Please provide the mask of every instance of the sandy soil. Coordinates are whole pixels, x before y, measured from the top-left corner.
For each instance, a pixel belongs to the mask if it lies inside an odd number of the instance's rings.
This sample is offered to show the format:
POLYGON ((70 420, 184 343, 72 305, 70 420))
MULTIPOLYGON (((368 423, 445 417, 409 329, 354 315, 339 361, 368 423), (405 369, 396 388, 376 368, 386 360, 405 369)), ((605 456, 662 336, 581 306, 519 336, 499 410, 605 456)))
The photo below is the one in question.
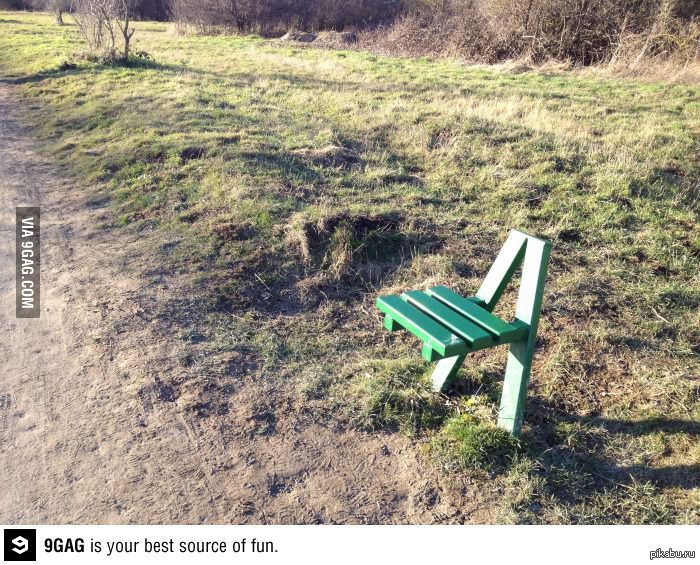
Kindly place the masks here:
MULTIPOLYGON (((267 392, 255 382, 229 375, 226 386, 217 385, 225 394, 225 409, 204 415, 182 408, 159 377, 175 368, 183 346, 152 313, 163 298, 188 291, 182 282, 158 270, 148 252, 148 235, 101 228, 110 212, 72 189, 70 182, 56 173, 56 166, 37 154, 9 86, 0 84, 0 474, 5 484, 0 502, 0 523, 421 523, 492 521, 493 495, 481 492, 466 482, 447 483, 421 458, 415 444, 401 436, 364 434, 327 428, 279 406, 274 434, 260 435, 249 433, 267 392), (14 207, 40 205, 42 210, 42 311, 40 320, 14 319, 14 207)), ((206 387, 217 375, 202 375, 201 387, 206 387)))

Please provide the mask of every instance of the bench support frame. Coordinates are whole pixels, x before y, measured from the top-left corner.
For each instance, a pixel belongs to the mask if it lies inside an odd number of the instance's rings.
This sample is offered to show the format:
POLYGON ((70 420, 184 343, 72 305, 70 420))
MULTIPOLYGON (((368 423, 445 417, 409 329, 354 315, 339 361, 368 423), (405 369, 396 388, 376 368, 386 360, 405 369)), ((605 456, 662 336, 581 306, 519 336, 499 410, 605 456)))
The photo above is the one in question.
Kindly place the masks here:
POLYGON ((459 355, 439 360, 433 372, 431 377, 433 389, 437 391, 442 391, 446 389, 456 376, 458 371, 465 359, 467 355, 459 355))
MULTIPOLYGON (((478 291, 476 295, 484 304, 484 308, 489 311, 493 310, 518 268, 522 265, 522 271, 519 292, 516 307, 515 317, 529 327, 524 337, 510 344, 498 419, 498 426, 519 437, 521 430, 528 383, 532 365, 549 258, 552 244, 516 230, 512 230, 478 291)), ((431 377, 434 389, 440 391, 445 390, 454 379, 466 356, 466 354, 440 359, 431 377)))

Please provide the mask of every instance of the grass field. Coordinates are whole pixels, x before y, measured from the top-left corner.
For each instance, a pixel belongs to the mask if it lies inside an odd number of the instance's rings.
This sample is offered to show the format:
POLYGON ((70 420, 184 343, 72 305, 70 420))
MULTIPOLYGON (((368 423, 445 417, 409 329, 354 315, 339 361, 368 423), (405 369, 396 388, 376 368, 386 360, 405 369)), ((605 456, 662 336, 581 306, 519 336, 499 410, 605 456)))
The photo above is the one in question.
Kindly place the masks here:
MULTIPOLYGON (((84 48, 74 26, 55 27, 48 16, 0 12, 0 74, 21 96, 43 149, 78 186, 114 208, 117 220, 103 229, 164 230, 178 238, 157 256, 183 277, 190 277, 196 304, 182 339, 200 332, 214 351, 236 351, 246 359, 245 372, 263 383, 273 405, 294 405, 310 419, 382 433, 406 433, 444 472, 469 474, 484 488, 500 492, 499 521, 523 523, 700 523, 700 205, 700 87, 566 74, 512 73, 445 60, 388 58, 365 52, 317 50, 251 37, 178 37, 164 24, 138 23, 134 48, 149 53, 128 67, 105 65, 74 55, 84 48), (411 336, 385 333, 372 301, 380 294, 444 283, 465 294, 474 293, 511 227, 549 238, 554 246, 522 442, 500 435, 494 426, 505 357, 503 347, 471 356, 456 387, 445 396, 430 392, 429 369, 411 336)), ((508 292, 499 313, 508 316, 516 293, 508 292)))

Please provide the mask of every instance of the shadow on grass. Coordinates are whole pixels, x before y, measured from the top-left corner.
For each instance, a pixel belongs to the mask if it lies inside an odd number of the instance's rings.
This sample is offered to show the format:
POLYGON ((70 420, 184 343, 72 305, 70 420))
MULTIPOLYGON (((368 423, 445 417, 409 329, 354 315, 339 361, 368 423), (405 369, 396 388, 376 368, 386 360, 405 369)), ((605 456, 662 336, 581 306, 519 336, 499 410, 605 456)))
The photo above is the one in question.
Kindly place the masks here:
MULTIPOLYGON (((41 81, 63 74, 79 74, 83 72, 95 72, 118 68, 137 68, 176 73, 187 73, 222 81, 238 81, 242 79, 251 84, 258 78, 254 72, 222 72, 184 65, 156 61, 148 58, 132 57, 126 62, 117 59, 81 64, 69 69, 56 68, 6 80, 14 85, 41 81)), ((327 91, 360 91, 381 94, 408 96, 434 93, 438 89, 451 89, 454 85, 448 82, 443 84, 370 81, 360 80, 342 80, 302 74, 293 74, 278 72, 265 72, 265 76, 272 80, 286 83, 290 86, 316 92, 327 91)), ((494 92, 488 83, 473 88, 472 94, 488 99, 494 98, 494 92)))
POLYGON ((635 436, 639 436, 657 432, 672 433, 683 433, 693 435, 700 435, 700 422, 688 420, 657 418, 652 418, 634 422, 622 420, 594 417, 572 417, 572 420, 591 425, 603 427, 610 433, 617 433, 635 436))
MULTIPOLYGON (((620 465, 605 449, 615 437, 624 436, 628 438, 646 436, 660 433, 686 436, 691 442, 700 432, 700 423, 692 420, 668 419, 660 417, 641 420, 624 420, 590 416, 577 416, 566 414, 542 400, 536 398, 531 400, 525 416, 533 423, 532 434, 533 455, 546 467, 559 466, 564 462, 568 467, 577 466, 603 482, 627 485, 635 483, 651 482, 657 486, 690 489, 700 486, 700 464, 690 464, 663 466, 654 466, 642 464, 620 465), (579 434, 578 447, 562 445, 562 425, 578 426, 575 433, 579 434)), ((598 481, 597 487, 604 485, 598 481)))
POLYGON ((185 66, 159 62, 149 59, 134 57, 126 61, 117 59, 99 62, 78 63, 64 62, 53 68, 22 76, 5 78, 0 78, 0 84, 18 85, 36 83, 51 79, 85 75, 95 75, 105 71, 119 69, 139 69, 181 73, 189 69, 185 66))
POLYGON ((265 175, 274 174, 282 178, 286 178, 291 177, 304 183, 313 184, 323 182, 324 178, 317 170, 302 162, 298 157, 286 152, 279 152, 259 150, 257 151, 242 151, 237 155, 245 164, 252 174, 263 171, 265 175))
MULTIPOLYGON (((612 484, 625 485, 648 482, 660 487, 674 487, 689 490, 700 486, 700 464, 685 464, 654 467, 642 464, 624 465, 617 462, 609 451, 613 439, 622 436, 631 438, 661 433, 666 434, 682 434, 692 441, 700 434, 700 421, 658 417, 641 420, 624 420, 593 416, 579 416, 568 414, 552 404, 538 397, 529 398, 526 406, 525 421, 529 428, 523 439, 529 454, 542 466, 544 477, 561 474, 564 470, 575 479, 571 481, 554 481, 556 495, 564 499, 575 499, 581 496, 582 485, 588 485, 582 490, 588 495, 603 491, 612 484)), ((466 378, 458 378, 447 393, 452 398, 484 393, 496 406, 500 400, 500 386, 504 377, 500 372, 490 371, 483 374, 483 380, 479 383, 466 378)))

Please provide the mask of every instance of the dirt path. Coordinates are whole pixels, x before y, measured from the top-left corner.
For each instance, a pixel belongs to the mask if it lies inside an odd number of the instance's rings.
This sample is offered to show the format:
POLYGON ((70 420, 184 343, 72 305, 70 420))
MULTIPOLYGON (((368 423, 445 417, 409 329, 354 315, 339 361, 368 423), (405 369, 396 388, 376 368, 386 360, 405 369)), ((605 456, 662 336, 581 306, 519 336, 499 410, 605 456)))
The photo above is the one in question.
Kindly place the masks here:
MULTIPOLYGON (((271 435, 251 437, 248 429, 264 390, 244 380, 227 386, 227 410, 203 418, 180 407, 160 381, 160 375, 175 370, 183 342, 165 332, 151 312, 160 299, 179 290, 177 282, 162 274, 154 278, 144 237, 98 227, 110 213, 92 204, 55 173, 51 163, 36 154, 31 137, 21 125, 19 105, 12 102, 11 87, 0 85, 0 472, 5 484, 0 502, 0 523, 421 523, 492 520, 489 500, 466 484, 444 488, 433 469, 423 463, 409 440, 393 436, 374 436, 330 430, 292 414, 271 435), (37 321, 14 318, 14 207, 37 205, 42 209, 42 315, 37 321)), ((203 374, 204 386, 214 377, 203 374)))

